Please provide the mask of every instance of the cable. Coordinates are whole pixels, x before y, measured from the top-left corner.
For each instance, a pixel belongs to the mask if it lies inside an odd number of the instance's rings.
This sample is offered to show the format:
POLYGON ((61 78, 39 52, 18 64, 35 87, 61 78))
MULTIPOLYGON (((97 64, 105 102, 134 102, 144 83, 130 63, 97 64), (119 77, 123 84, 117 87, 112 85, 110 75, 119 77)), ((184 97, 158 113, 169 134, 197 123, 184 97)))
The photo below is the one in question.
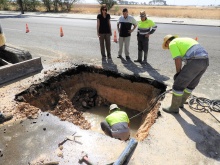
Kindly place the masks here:
MULTIPOLYGON (((201 97, 197 97, 193 95, 192 94, 189 98, 189 100, 188 104, 190 108, 191 109, 198 112, 206 112, 210 113, 220 124, 220 120, 217 119, 211 112, 211 111, 220 112, 220 100, 210 100, 206 98, 201 97)), ((172 89, 168 90, 159 95, 156 99, 150 106, 150 107, 145 109, 141 112, 129 118, 130 120, 140 115, 145 113, 147 111, 149 112, 156 104, 159 100, 164 98, 166 93, 168 93, 173 90, 172 89)))
POLYGON ((150 106, 150 108, 147 108, 145 109, 141 112, 135 115, 128 119, 130 120, 140 115, 145 113, 146 111, 150 111, 156 104, 159 100, 164 98, 165 94, 170 92, 171 91, 173 90, 171 89, 169 90, 168 90, 159 95, 156 99, 150 106))
POLYGON ((197 112, 203 112, 210 113, 220 124, 220 120, 215 117, 211 111, 220 112, 220 100, 210 100, 206 98, 201 97, 197 97, 193 95, 191 95, 191 98, 190 96, 188 104, 190 108, 191 109, 197 112))

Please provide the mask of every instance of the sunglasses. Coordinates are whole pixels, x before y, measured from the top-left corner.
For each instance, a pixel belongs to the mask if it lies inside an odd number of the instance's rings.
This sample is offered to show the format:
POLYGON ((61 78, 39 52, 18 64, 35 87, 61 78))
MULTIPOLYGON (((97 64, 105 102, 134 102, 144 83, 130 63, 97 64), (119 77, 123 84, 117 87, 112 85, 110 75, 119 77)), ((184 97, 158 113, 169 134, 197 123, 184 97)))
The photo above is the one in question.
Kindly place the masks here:
POLYGON ((107 11, 107 9, 102 9, 103 11, 107 11))

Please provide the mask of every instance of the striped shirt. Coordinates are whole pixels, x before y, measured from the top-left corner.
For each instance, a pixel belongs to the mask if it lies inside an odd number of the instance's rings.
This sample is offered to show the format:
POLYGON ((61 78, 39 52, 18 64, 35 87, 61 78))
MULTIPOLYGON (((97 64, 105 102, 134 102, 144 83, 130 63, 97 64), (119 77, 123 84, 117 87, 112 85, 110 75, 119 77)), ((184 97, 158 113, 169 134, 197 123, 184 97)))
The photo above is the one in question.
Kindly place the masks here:
POLYGON ((130 29, 131 31, 131 26, 133 25, 137 25, 137 22, 136 21, 132 16, 128 15, 127 18, 124 18, 124 16, 121 16, 118 21, 118 24, 120 24, 120 31, 119 36, 122 37, 127 37, 131 35, 129 32, 130 29))
POLYGON ((138 21, 138 34, 141 35, 152 34, 156 31, 157 27, 157 26, 152 20, 148 19, 144 20, 146 21, 138 21))

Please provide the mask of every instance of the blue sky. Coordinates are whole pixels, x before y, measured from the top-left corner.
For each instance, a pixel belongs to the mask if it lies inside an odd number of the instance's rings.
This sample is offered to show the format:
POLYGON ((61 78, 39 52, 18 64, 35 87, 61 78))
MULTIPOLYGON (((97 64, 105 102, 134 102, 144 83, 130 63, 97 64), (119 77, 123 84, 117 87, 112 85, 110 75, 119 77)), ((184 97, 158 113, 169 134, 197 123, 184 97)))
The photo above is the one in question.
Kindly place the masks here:
MULTIPOLYGON (((220 5, 220 0, 166 0, 167 4, 170 5, 195 5, 199 6, 208 5, 220 5)), ((90 3, 97 3, 97 1, 95 0, 81 0, 81 2, 90 3)), ((141 3, 142 2, 149 3, 150 0, 127 0, 129 1, 133 1, 141 3)))

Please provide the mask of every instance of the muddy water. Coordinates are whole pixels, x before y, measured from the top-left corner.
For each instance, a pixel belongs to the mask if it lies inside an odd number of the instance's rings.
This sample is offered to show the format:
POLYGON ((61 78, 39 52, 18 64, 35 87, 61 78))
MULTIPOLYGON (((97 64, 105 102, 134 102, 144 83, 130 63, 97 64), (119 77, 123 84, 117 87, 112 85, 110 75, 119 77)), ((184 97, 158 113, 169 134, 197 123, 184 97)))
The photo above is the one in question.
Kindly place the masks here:
MULTIPOLYGON (((101 106, 99 107, 95 107, 86 111, 84 114, 84 116, 91 124, 91 130, 102 133, 104 134, 100 126, 100 122, 104 121, 106 116, 109 115, 109 107, 105 106, 101 106)), ((134 137, 137 131, 141 124, 141 120, 142 120, 141 116, 137 116, 139 117, 136 117, 131 120, 130 121, 130 125, 131 137, 134 137)), ((139 111, 136 111, 123 107, 120 106, 121 110, 125 111, 128 115, 129 119, 130 118, 135 115, 139 113, 139 111)))

